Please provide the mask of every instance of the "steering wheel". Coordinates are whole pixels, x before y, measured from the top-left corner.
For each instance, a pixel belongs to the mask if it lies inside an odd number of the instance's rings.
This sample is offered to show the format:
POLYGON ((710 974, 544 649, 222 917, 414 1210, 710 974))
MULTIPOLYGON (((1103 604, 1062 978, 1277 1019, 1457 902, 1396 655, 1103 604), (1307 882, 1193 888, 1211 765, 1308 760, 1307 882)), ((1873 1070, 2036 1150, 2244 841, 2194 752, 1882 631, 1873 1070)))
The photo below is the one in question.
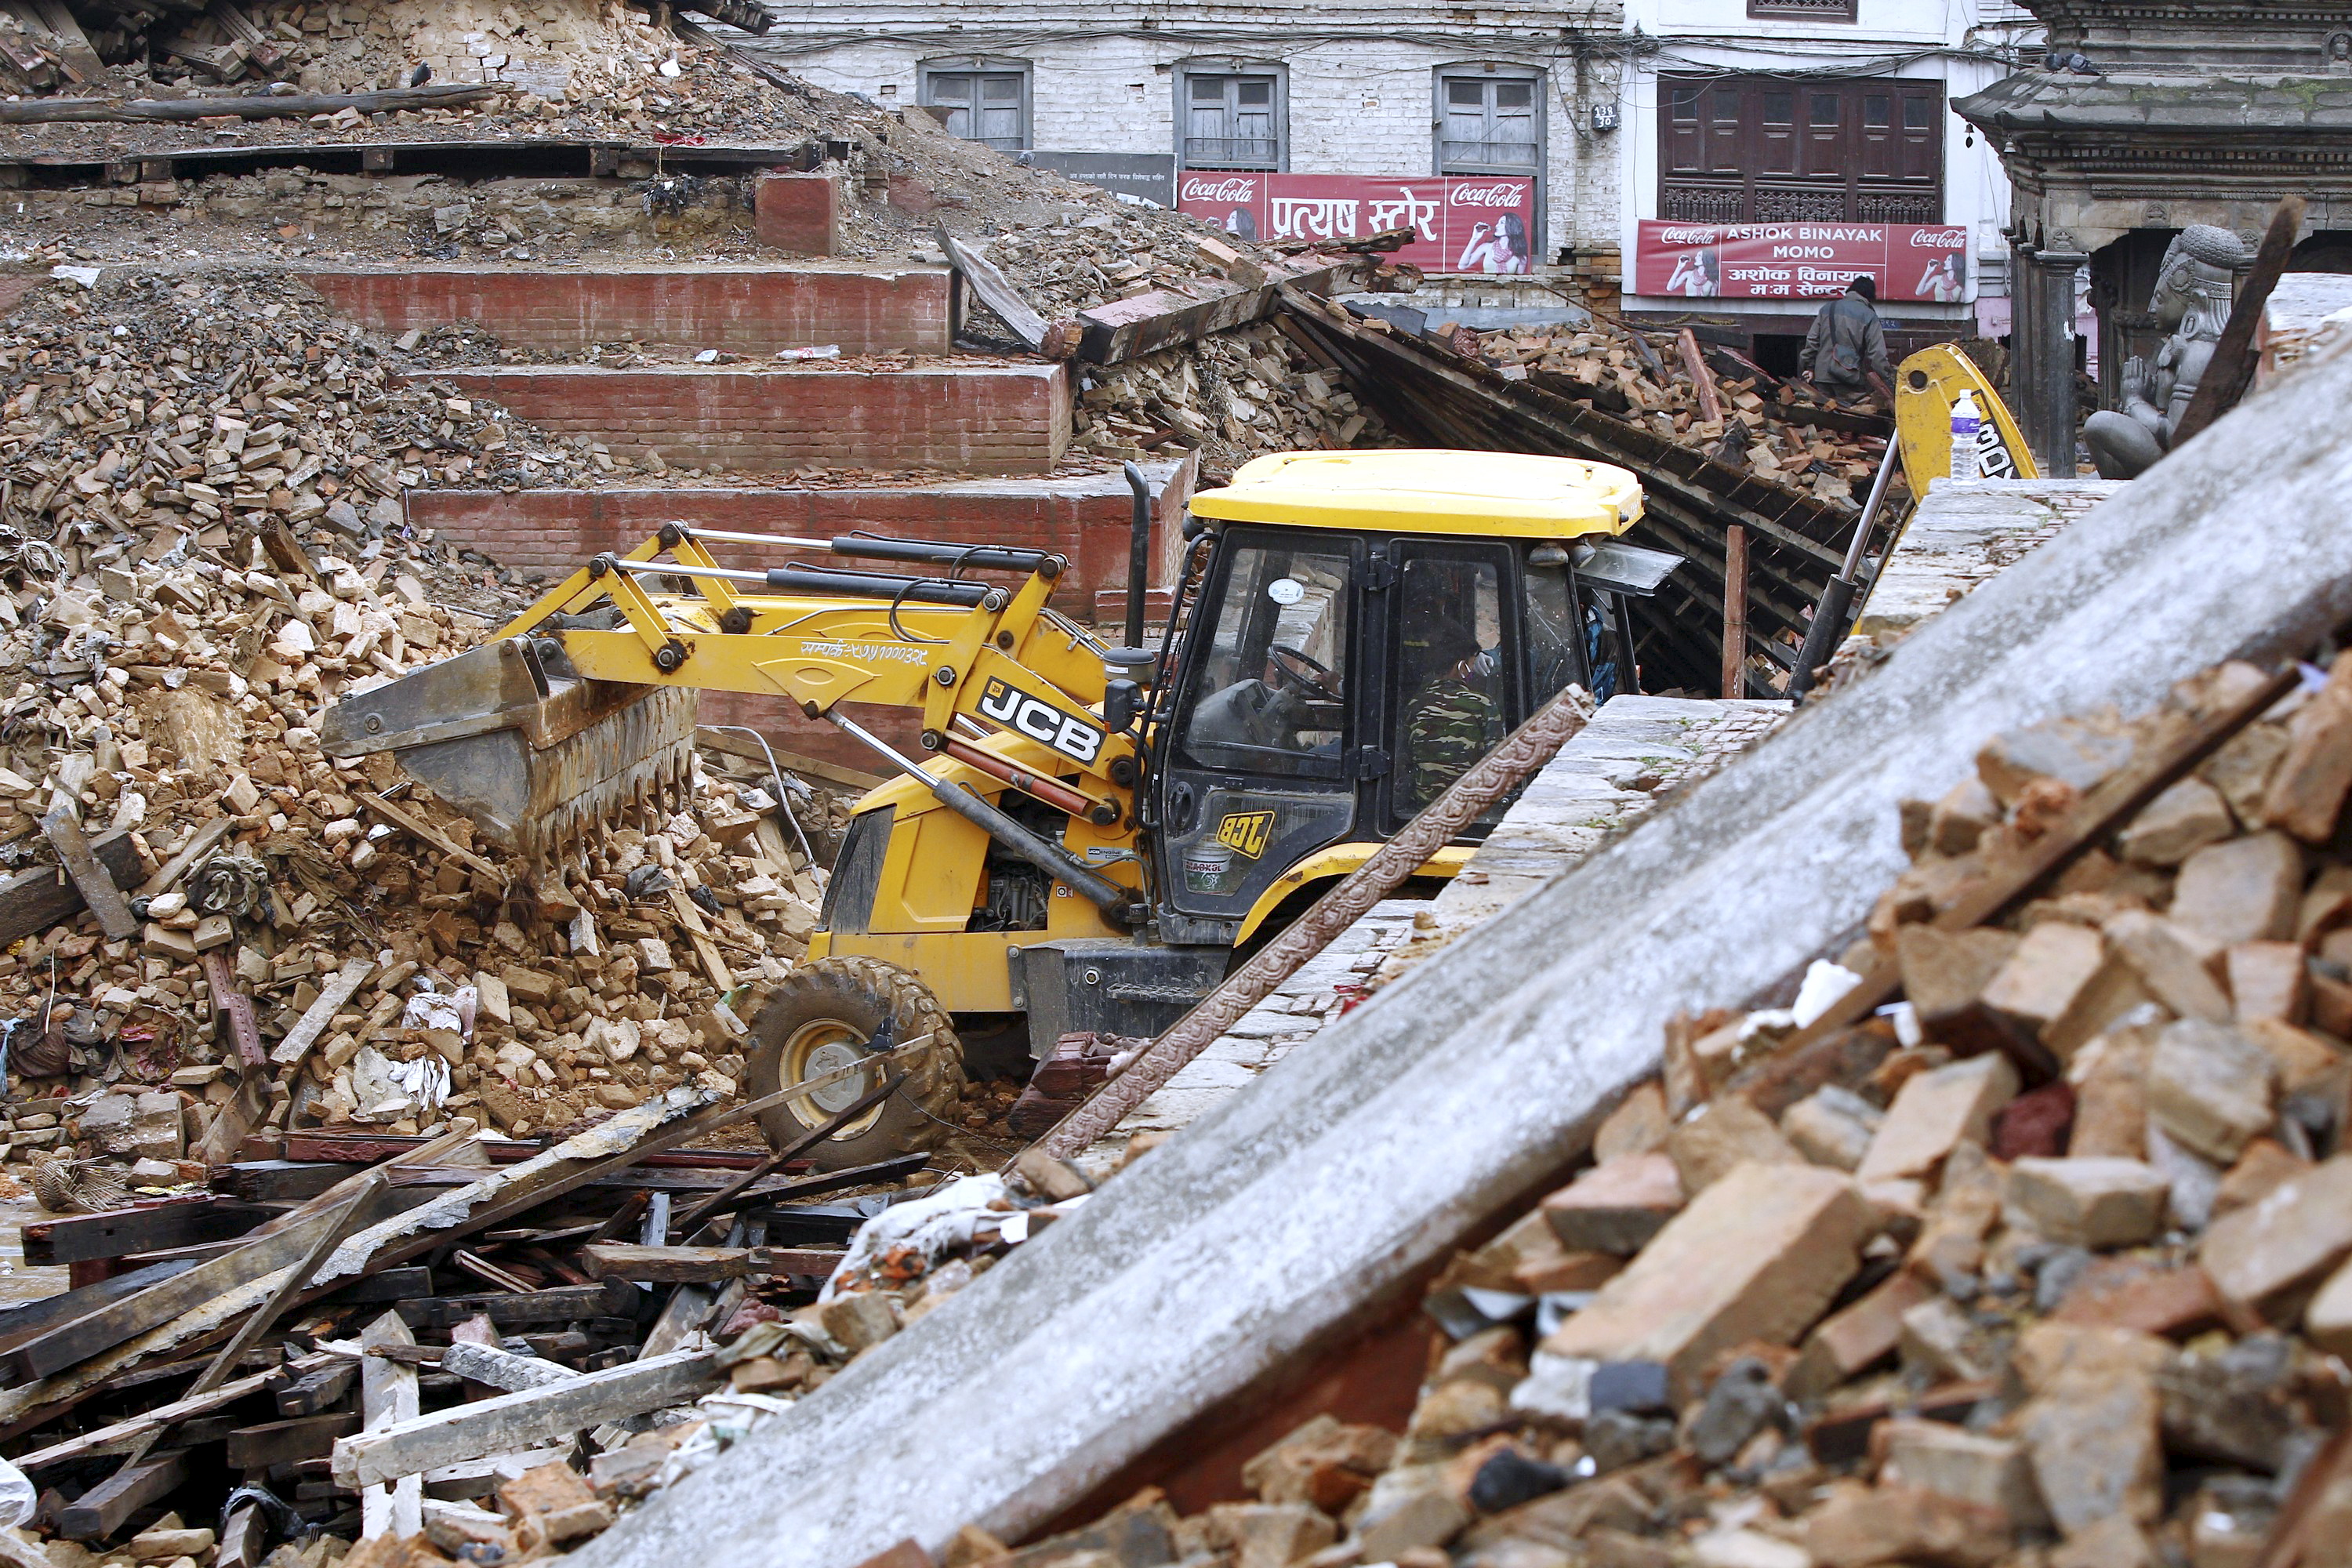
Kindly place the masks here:
POLYGON ((1303 692, 1312 692, 1333 700, 1339 696, 1333 672, 1327 667, 1297 649, 1283 645, 1271 645, 1267 650, 1267 661, 1284 688, 1303 692))

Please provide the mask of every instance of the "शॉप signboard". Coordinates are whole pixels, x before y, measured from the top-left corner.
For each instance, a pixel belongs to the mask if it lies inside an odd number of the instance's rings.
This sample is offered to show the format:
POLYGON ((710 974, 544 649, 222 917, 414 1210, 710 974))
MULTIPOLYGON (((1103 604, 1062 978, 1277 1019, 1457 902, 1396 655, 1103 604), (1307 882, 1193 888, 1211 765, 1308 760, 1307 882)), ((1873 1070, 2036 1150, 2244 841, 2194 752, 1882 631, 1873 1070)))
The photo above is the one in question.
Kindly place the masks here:
POLYGON ((1801 223, 1705 225, 1643 220, 1639 226, 1634 294, 1694 298, 1822 300, 1836 296, 1860 273, 1874 277, 1881 301, 1958 303, 1974 297, 1967 227, 1960 226, 1801 223))
POLYGON ((1328 241, 1362 238, 1410 225, 1418 236, 1395 255, 1426 272, 1517 274, 1533 270, 1537 246, 1534 180, 1526 176, 1395 177, 1192 170, 1178 174, 1178 209, 1255 241, 1328 241))

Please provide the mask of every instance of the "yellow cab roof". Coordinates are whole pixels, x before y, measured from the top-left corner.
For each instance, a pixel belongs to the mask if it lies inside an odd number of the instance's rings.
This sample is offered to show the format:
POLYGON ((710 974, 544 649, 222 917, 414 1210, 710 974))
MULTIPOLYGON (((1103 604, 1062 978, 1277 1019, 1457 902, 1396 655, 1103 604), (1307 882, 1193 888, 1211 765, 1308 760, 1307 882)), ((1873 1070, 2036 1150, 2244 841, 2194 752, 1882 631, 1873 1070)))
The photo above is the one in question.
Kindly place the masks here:
POLYGON ((1202 518, 1302 526, 1552 540, 1595 533, 1621 534, 1643 512, 1640 482, 1623 468, 1558 457, 1447 449, 1281 452, 1255 458, 1238 470, 1228 486, 1194 495, 1191 511, 1202 518))

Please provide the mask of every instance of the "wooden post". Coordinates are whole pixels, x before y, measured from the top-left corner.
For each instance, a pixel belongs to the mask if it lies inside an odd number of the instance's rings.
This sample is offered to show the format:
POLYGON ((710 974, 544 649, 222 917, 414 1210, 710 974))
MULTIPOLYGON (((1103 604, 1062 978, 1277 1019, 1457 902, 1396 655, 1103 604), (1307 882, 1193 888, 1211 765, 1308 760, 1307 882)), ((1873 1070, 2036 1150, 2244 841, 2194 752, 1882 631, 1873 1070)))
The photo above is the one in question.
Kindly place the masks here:
POLYGON ((1748 551, 1747 529, 1735 523, 1727 529, 1723 596, 1724 611, 1721 670, 1723 697, 1729 700, 1744 697, 1748 610, 1748 551))
MULTIPOLYGON (((385 1357, 367 1356, 362 1364, 363 1431, 379 1432, 415 1419, 420 1413, 417 1369, 385 1357)), ((422 1531, 421 1478, 413 1472, 368 1486, 362 1493, 362 1539, 372 1539, 388 1532, 404 1539, 422 1531)), ((388 1311, 362 1331, 362 1345, 414 1345, 414 1335, 396 1311, 388 1311)))

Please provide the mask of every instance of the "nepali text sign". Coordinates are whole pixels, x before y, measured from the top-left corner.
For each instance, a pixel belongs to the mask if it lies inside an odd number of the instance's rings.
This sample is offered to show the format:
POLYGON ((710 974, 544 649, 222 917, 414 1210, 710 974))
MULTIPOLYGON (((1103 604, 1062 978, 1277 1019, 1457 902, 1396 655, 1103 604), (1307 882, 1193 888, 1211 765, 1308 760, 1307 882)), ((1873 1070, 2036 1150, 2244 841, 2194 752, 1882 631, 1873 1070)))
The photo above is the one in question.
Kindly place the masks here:
POLYGON ((1835 297, 1858 274, 1874 278, 1880 300, 1960 303, 1973 294, 1966 226, 1876 224, 1685 224, 1644 220, 1640 224, 1634 293, 1642 296, 1813 300, 1835 297))
POLYGON ((1179 174, 1179 209, 1251 240, 1317 242, 1362 238, 1410 225, 1418 236, 1396 255, 1427 272, 1528 273, 1535 262, 1535 196, 1533 178, 1505 176, 1441 176, 1423 178, 1195 171, 1179 174))

